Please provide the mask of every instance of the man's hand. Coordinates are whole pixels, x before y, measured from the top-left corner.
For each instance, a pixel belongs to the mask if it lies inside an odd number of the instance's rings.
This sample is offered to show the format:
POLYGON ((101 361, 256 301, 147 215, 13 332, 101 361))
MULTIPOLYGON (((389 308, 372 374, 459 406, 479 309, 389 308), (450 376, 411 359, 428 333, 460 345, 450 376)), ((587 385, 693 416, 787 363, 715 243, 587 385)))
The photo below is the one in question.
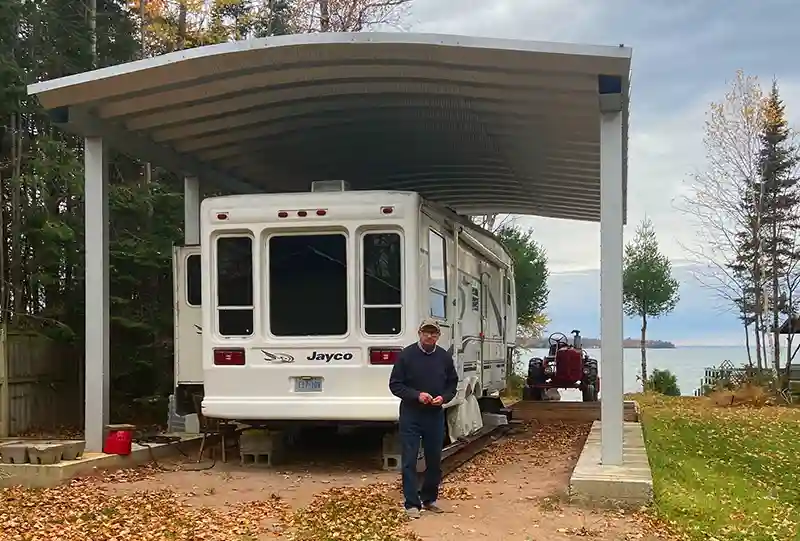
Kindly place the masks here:
POLYGON ((419 401, 423 404, 429 404, 431 403, 433 399, 430 394, 423 392, 422 391, 419 395, 419 401))
POLYGON ((443 398, 442 396, 438 396, 434 398, 433 398, 431 402, 432 405, 438 406, 443 404, 443 398))

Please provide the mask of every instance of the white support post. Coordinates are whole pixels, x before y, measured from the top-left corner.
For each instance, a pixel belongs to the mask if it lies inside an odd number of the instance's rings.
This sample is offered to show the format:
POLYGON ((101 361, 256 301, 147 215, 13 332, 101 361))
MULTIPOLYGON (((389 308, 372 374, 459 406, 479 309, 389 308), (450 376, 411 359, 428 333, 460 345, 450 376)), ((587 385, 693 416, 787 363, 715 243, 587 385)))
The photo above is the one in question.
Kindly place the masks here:
POLYGON ((623 114, 620 108, 602 108, 600 137, 601 181, 601 360, 602 365, 601 392, 601 463, 605 465, 623 465, 623 314, 622 310, 623 232, 623 197, 622 128, 623 114))
POLYGON ((102 452, 105 429, 109 422, 110 408, 110 303, 109 280, 109 231, 108 186, 106 151, 101 137, 86 137, 85 142, 85 308, 85 428, 86 451, 93 452, 102 452))
POLYGON ((199 181, 197 177, 184 177, 184 221, 185 245, 200 245, 200 205, 201 201, 199 181))

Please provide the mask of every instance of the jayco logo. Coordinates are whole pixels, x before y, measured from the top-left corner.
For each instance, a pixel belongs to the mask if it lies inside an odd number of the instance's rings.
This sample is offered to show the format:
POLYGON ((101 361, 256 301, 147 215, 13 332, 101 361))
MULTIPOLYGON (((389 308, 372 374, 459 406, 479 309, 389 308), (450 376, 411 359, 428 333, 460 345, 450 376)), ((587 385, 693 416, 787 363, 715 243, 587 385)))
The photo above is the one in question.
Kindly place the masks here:
POLYGON ((335 352, 333 353, 327 353, 314 351, 305 359, 310 360, 322 360, 326 362, 330 362, 332 360, 349 360, 353 359, 353 354, 348 352, 348 353, 335 352))
POLYGON ((294 357, 288 354, 282 353, 272 353, 261 349, 263 355, 266 362, 278 364, 285 363, 294 363, 294 357))

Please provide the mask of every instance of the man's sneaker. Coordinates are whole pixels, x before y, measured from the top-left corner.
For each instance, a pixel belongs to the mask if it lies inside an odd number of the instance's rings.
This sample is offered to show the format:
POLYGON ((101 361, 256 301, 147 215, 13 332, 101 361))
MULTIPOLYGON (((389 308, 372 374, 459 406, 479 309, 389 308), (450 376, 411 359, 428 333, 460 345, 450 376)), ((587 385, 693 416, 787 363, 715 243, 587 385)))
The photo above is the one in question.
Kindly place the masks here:
POLYGON ((407 508, 405 511, 407 515, 410 519, 419 519, 420 517, 420 510, 412 507, 413 508, 407 508))
POLYGON ((427 512, 438 514, 444 513, 444 510, 443 510, 434 503, 429 503, 431 504, 423 504, 423 509, 427 512))

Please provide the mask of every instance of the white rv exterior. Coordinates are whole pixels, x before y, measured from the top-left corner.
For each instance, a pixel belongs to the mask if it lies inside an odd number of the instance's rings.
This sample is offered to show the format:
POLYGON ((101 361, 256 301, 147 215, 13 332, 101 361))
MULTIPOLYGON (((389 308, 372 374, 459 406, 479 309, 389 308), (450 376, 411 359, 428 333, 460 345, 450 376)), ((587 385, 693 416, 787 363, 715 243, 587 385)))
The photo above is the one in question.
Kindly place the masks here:
POLYGON ((202 414, 216 418, 269 422, 293 421, 396 422, 399 402, 388 390, 388 380, 396 352, 417 340, 417 325, 423 317, 436 317, 442 326, 441 347, 452 350, 460 380, 458 396, 449 404, 449 425, 457 415, 464 428, 453 431, 469 433, 482 425, 476 399, 504 389, 516 332, 516 313, 512 259, 497 239, 465 218, 431 203, 410 191, 344 191, 230 196, 205 199, 201 206, 201 246, 175 247, 175 374, 178 400, 188 412, 191 393, 202 394, 202 414))

